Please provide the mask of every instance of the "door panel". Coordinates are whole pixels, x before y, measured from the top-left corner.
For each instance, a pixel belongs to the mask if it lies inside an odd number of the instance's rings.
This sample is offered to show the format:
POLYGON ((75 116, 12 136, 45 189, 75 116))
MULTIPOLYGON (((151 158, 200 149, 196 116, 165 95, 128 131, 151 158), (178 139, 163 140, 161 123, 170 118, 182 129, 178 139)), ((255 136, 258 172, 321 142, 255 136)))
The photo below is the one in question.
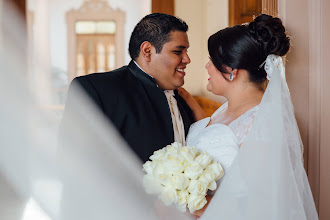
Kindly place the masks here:
POLYGON ((109 71, 115 69, 115 63, 116 59, 115 54, 116 50, 115 43, 115 35, 107 34, 77 34, 77 51, 76 53, 77 61, 76 65, 77 73, 79 76, 97 72, 104 72, 109 71))
POLYGON ((232 26, 239 24, 240 24, 253 21, 254 16, 261 14, 262 10, 262 0, 229 0, 229 25, 232 26))

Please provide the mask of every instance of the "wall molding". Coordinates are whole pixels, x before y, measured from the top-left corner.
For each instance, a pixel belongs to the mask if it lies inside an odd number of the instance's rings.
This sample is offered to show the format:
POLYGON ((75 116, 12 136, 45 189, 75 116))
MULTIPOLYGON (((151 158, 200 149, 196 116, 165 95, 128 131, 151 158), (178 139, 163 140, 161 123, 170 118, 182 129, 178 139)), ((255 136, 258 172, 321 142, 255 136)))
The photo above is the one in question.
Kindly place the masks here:
POLYGON ((321 7, 320 0, 308 1, 309 7, 309 74, 309 109, 308 132, 308 145, 305 152, 305 160, 307 160, 307 173, 317 210, 319 211, 320 181, 320 148, 321 126, 321 80, 322 76, 321 65, 322 58, 321 49, 322 48, 321 41, 322 28, 321 7))
MULTIPOLYGON (((319 0, 315 2, 320 2, 319 11, 321 17, 320 26, 320 35, 321 42, 320 46, 321 50, 320 55, 321 59, 320 68, 320 98, 321 96, 320 105, 320 136, 319 159, 319 177, 320 181, 319 190, 319 214, 320 220, 325 220, 330 219, 330 211, 329 207, 330 201, 330 150, 329 146, 330 140, 330 114, 329 116, 330 108, 330 86, 329 88, 330 78, 329 74, 330 70, 330 65, 329 61, 330 53, 330 44, 329 40, 330 36, 330 25, 329 27, 330 19, 328 12, 330 5, 330 1, 326 0, 319 0)), ((313 35, 312 31, 310 34, 313 35)), ((310 4, 315 4, 314 2, 310 4)), ((313 75, 313 72, 310 73, 313 75)))
POLYGON ((116 68, 120 67, 124 65, 124 32, 125 16, 125 12, 119 9, 114 9, 109 5, 107 1, 103 0, 86 0, 78 10, 72 9, 66 13, 67 31, 67 36, 68 42, 67 46, 68 50, 68 75, 69 83, 76 75, 76 45, 75 22, 81 20, 98 21, 111 20, 116 22, 116 32, 115 36, 116 50, 116 68))

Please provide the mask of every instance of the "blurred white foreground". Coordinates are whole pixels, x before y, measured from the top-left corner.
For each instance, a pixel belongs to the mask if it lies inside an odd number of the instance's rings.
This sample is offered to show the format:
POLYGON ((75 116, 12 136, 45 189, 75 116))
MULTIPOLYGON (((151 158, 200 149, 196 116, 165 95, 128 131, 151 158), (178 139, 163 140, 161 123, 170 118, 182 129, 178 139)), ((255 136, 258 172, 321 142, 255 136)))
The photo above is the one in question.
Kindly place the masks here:
MULTIPOLYGON (((51 91, 47 90, 49 75, 42 67, 43 60, 31 60, 32 50, 28 51, 23 25, 13 11, 7 9, 3 10, 2 0, 0 0, 1 18, 6 17, 6 21, 0 21, 2 28, 0 35, 0 135, 0 219, 7 220, 70 219, 184 219, 183 214, 162 206, 156 199, 145 194, 142 184, 142 164, 132 153, 111 125, 77 89, 77 98, 65 115, 65 122, 61 123, 61 115, 48 105, 51 91)), ((41 48, 32 48, 40 53, 41 48)))

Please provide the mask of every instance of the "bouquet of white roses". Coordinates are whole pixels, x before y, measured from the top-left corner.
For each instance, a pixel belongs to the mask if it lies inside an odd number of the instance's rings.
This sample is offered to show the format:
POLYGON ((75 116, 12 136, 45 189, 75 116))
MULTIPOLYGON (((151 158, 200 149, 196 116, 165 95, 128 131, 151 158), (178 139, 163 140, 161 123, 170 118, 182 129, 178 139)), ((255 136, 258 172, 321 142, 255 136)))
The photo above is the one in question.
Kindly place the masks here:
POLYGON ((167 205, 173 204, 180 210, 184 212, 187 206, 191 213, 204 207, 207 202, 206 198, 207 190, 215 190, 217 186, 216 181, 222 177, 224 173, 223 169, 220 164, 214 161, 206 152, 202 152, 192 146, 183 146, 179 143, 175 142, 174 143, 154 152, 149 161, 144 164, 143 167, 147 174, 144 177, 144 186, 147 192, 151 194, 158 194, 160 199, 167 205))

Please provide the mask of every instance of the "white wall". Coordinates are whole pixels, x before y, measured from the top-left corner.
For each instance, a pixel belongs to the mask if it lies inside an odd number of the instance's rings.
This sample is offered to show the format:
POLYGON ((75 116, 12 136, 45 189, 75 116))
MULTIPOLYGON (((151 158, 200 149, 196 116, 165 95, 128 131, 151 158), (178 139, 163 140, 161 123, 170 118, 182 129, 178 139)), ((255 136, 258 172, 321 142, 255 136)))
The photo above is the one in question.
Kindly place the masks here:
POLYGON ((330 107, 330 79, 329 75, 330 69, 330 45, 329 41, 330 33, 330 17, 328 14, 330 7, 330 0, 279 0, 279 15, 283 19, 292 42, 292 46, 286 58, 286 74, 291 96, 295 109, 295 113, 305 150, 304 153, 308 177, 316 206, 318 211, 320 220, 330 220, 330 150, 329 146, 330 138, 330 117, 329 113, 330 107))
POLYGON ((205 66, 208 61, 208 56, 207 43, 208 37, 219 30, 228 26, 228 0, 175 0, 175 15, 186 21, 189 26, 188 36, 190 42, 190 46, 188 53, 191 59, 191 63, 188 65, 186 70, 187 74, 185 78, 185 83, 184 87, 191 93, 194 95, 203 95, 223 102, 223 98, 213 95, 205 89, 209 78, 205 66))
MULTIPOLYGON (((43 0, 48 2, 48 13, 49 17, 44 19, 49 19, 49 27, 50 35, 49 33, 50 52, 51 66, 59 68, 67 73, 67 42, 66 19, 66 12, 72 9, 78 9, 82 5, 85 0, 43 0)), ((133 29, 136 24, 142 17, 151 12, 151 0, 107 0, 112 8, 117 9, 117 8, 122 10, 126 13, 125 36, 125 61, 127 64, 130 60, 128 52, 128 44, 130 35, 133 29)), ((28 0, 28 9, 33 12, 35 12, 37 5, 37 0, 28 0)))
MULTIPOLYGON (((187 22, 189 26, 188 34, 190 41, 189 55, 190 55, 192 62, 188 65, 186 79, 185 88, 194 95, 204 95, 217 100, 222 101, 221 97, 215 96, 206 90, 208 75, 204 67, 208 60, 207 41, 209 36, 219 30, 228 26, 228 0, 175 0, 175 15, 181 18, 187 22)), ((51 66, 67 72, 67 46, 66 13, 72 9, 77 9, 83 4, 84 0, 42 0, 48 2, 48 13, 42 13, 50 15, 44 20, 49 23, 50 62, 51 66)), ((125 63, 129 63, 130 59, 128 52, 128 46, 130 35, 135 25, 142 17, 151 12, 151 0, 108 0, 111 7, 115 9, 119 8, 126 13, 125 36, 125 63)), ((37 4, 39 0, 28 0, 28 9, 36 14, 37 4)), ((40 19, 40 16, 33 16, 40 19)))

